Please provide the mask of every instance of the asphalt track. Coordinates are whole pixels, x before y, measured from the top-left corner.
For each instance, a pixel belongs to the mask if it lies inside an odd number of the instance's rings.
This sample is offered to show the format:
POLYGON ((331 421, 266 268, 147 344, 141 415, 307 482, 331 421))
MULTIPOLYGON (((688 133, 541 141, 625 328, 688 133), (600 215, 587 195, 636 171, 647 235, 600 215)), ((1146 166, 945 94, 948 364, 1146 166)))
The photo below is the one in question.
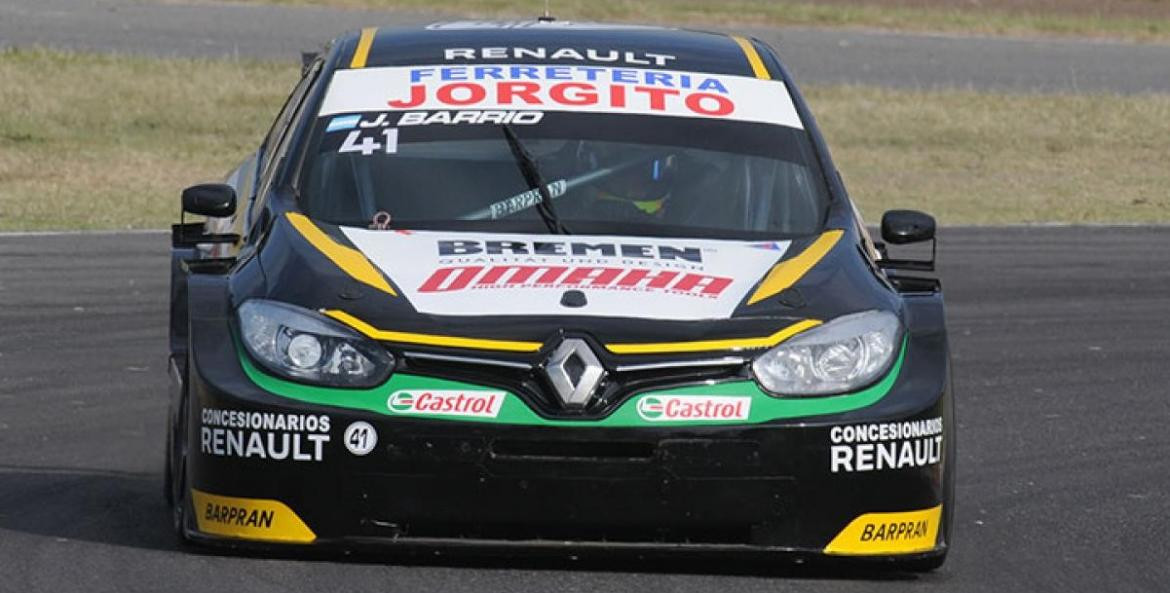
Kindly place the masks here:
POLYGON ((955 360, 959 467, 956 542, 949 561, 940 571, 926 576, 845 574, 789 567, 601 558, 543 561, 434 558, 290 559, 226 557, 176 548, 160 491, 166 380, 167 236, 160 233, 0 237, 0 591, 405 591, 482 592, 541 591, 947 591, 1163 591, 1170 582, 1170 433, 1165 429, 1170 415, 1170 321, 1170 227, 1015 227, 942 229, 940 253, 955 360))
MULTIPOLYGON (((1107 92, 1129 93, 1170 92, 1170 45, 1136 44, 1068 39, 1028 39, 785 28, 748 31, 776 46, 799 82, 871 84, 915 88, 939 86, 1014 91, 1107 92)), ((384 26, 416 24, 435 21, 435 16, 397 12, 346 11, 306 7, 217 3, 147 2, 140 0, 3 0, 0 4, 0 47, 38 45, 85 50, 114 51, 152 55, 235 56, 296 60, 301 50, 311 50, 342 31, 373 25, 384 26)))

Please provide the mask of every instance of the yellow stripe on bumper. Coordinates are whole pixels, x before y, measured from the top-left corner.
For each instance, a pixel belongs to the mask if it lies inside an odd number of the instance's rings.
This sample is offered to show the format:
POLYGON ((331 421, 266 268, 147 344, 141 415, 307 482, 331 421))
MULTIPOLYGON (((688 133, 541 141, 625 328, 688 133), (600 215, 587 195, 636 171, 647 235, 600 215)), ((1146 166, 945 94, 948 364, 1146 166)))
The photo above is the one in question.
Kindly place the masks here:
POLYGON ((374 340, 401 343, 457 348, 520 352, 537 352, 543 345, 539 342, 516 341, 427 334, 379 329, 360 319, 341 310, 324 310, 322 313, 351 327, 374 340))
MULTIPOLYGON (((457 348, 517 352, 538 352, 542 346, 541 342, 505 340, 419 333, 380 329, 344 311, 335 309, 320 311, 325 315, 343 323, 372 339, 387 342, 457 348)), ((769 348, 801 332, 821 324, 820 320, 809 320, 796 322, 768 336, 752 338, 738 338, 675 342, 647 343, 605 343, 606 349, 616 354, 664 354, 715 351, 733 351, 769 348)))
POLYGON ((788 326, 768 336, 753 338, 739 338, 706 340, 682 342, 646 343, 610 343, 605 345, 608 350, 616 354, 666 354, 729 350, 733 351, 770 348, 798 333, 822 324, 820 320, 804 320, 788 326))

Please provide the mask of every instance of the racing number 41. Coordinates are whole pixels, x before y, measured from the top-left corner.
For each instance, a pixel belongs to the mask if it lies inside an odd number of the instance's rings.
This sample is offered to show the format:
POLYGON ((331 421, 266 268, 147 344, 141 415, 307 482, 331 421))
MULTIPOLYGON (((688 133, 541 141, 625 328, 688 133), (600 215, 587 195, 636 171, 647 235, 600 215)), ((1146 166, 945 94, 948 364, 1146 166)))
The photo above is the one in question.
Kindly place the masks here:
POLYGON ((385 142, 379 142, 370 136, 362 136, 362 130, 354 130, 349 133, 339 148, 338 153, 360 152, 363 156, 369 156, 380 150, 387 154, 393 154, 397 152, 398 140, 398 128, 383 128, 380 133, 385 137, 385 142))
POLYGON ((378 437, 374 427, 368 423, 363 421, 356 421, 348 426, 343 435, 343 442, 346 448, 353 454, 359 456, 363 456, 368 454, 373 451, 377 444, 378 437))
POLYGON ((370 429, 363 427, 353 430, 348 443, 353 449, 362 450, 367 448, 370 437, 370 429))

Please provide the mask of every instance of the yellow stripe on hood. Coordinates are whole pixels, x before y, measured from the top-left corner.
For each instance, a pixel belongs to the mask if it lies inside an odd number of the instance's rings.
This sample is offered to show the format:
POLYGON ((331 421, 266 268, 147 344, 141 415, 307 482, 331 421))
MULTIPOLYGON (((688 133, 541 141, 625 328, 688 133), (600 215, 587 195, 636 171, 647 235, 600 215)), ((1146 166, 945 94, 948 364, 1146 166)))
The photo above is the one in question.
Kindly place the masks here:
POLYGON ((824 232, 811 244, 796 256, 778 263, 772 268, 756 290, 749 299, 747 304, 751 305, 777 294, 792 286, 820 261, 835 245, 843 234, 843 230, 830 230, 824 232))
POLYGON ((299 213, 290 212, 285 215, 293 227, 312 245, 342 270, 356 280, 393 296, 398 295, 384 277, 360 251, 337 242, 313 223, 309 218, 299 213))

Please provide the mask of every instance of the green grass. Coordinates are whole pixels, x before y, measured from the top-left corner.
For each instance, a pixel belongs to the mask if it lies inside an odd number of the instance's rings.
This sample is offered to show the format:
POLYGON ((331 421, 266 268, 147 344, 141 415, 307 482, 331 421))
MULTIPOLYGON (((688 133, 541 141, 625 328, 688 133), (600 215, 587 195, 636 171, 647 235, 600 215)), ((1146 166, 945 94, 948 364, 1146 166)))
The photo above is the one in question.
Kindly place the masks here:
MULTIPOLYGON (((564 19, 695 25, 702 27, 725 26, 794 26, 874 28, 903 31, 924 31, 1026 36, 1047 35, 1106 37, 1143 41, 1170 41, 1170 10, 1155 10, 1166 0, 1149 0, 1151 14, 1117 11, 1082 3, 1064 10, 1029 8, 1018 3, 1010 10, 995 6, 982 6, 980 2, 944 0, 933 5, 907 6, 880 0, 859 0, 855 3, 836 2, 820 3, 807 0, 553 0, 553 14, 564 19)), ((428 0, 249 0, 254 2, 433 12, 476 18, 532 18, 543 10, 544 3, 539 0, 449 0, 439 3, 428 0)))
POLYGON ((116 57, 48 51, 0 50, 0 176, 0 230, 131 228, 162 228, 178 217, 179 191, 190 183, 222 179, 232 166, 258 145, 281 103, 298 78, 296 69, 290 64, 116 57))
POLYGON ((972 91, 908 91, 855 87, 813 87, 806 89, 807 99, 825 134, 850 192, 870 221, 876 221, 884 209, 900 207, 934 211, 943 224, 1041 222, 1170 222, 1170 95, 1125 96, 1111 95, 991 94, 972 91))
MULTIPOLYGON (((887 208, 902 207, 932 211, 943 224, 1041 222, 1170 222, 1170 96, 1054 95, 1015 95, 957 91, 886 90, 862 87, 814 86, 805 89, 853 197, 872 222, 887 208)), ((32 50, 0 51, 0 170, 0 230, 163 228, 177 219, 179 190, 191 183, 219 179, 257 145, 297 76, 295 65, 254 62, 131 58, 32 50)))

